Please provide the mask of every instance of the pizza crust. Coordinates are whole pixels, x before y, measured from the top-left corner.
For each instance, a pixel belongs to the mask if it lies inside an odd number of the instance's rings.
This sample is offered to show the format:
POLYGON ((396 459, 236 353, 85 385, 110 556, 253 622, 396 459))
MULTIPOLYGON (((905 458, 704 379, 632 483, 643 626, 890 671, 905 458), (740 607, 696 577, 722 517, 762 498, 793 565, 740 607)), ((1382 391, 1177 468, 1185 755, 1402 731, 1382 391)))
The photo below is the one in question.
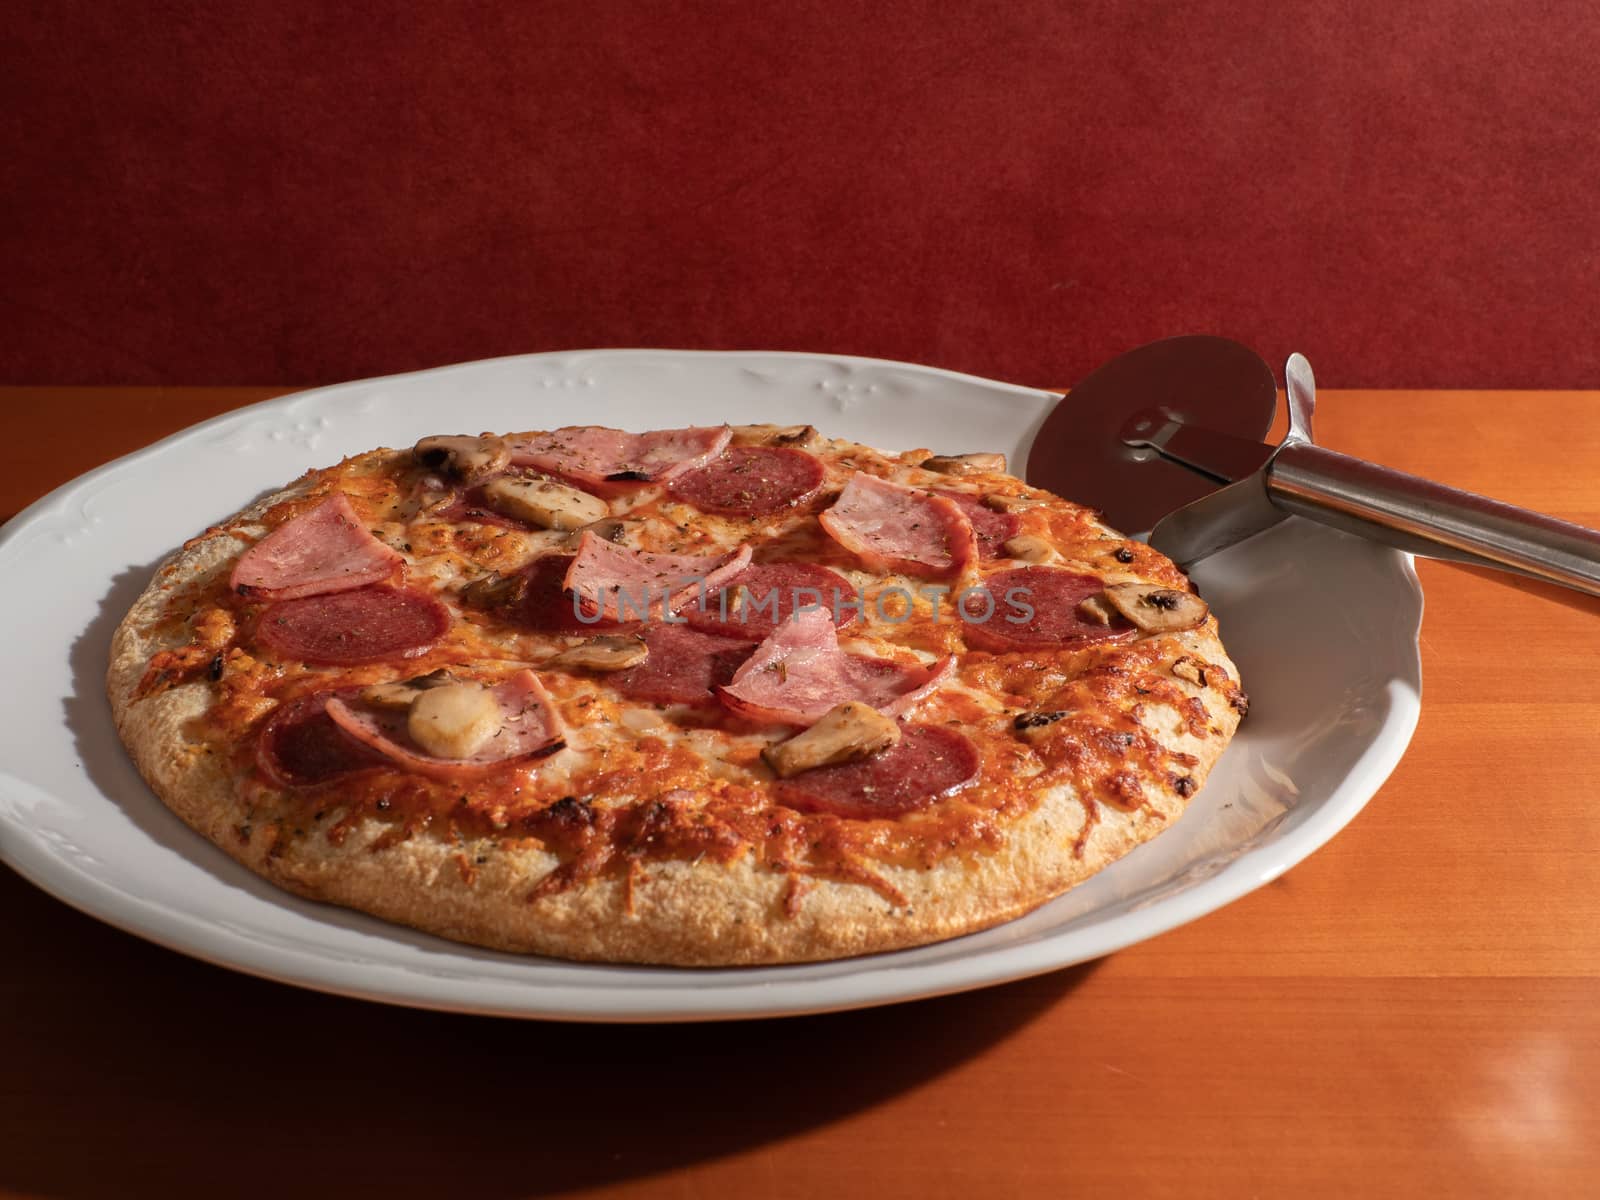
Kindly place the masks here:
MULTIPOLYGON (((224 758, 188 731, 211 703, 212 689, 205 681, 184 683, 138 701, 132 696, 154 653, 184 644, 186 629, 161 619, 179 590, 196 588, 228 572, 247 542, 234 535, 260 536, 262 513, 308 493, 312 482, 302 481, 260 501, 171 557, 114 633, 106 687, 119 732, 138 768, 158 796, 188 825, 255 873, 298 895, 355 909, 451 939, 501 950, 581 960, 711 967, 823 960, 904 948, 975 932, 1017 917, 1066 891, 1173 824, 1189 802, 1170 788, 1147 788, 1147 802, 1134 812, 1098 803, 1097 821, 1085 839, 1086 808, 1071 785, 1049 788, 1033 810, 1009 827, 999 851, 961 854, 924 870, 875 864, 873 869, 907 900, 898 907, 867 885, 806 876, 798 910, 787 911, 793 879, 745 854, 730 862, 646 861, 630 880, 609 874, 531 902, 527 895, 560 861, 549 851, 444 841, 424 833, 395 843, 388 822, 365 816, 338 845, 320 835, 343 815, 335 798, 305 835, 282 841, 273 836, 274 814, 248 807, 224 758)), ((1203 705, 1218 735, 1194 738, 1178 712, 1166 706, 1148 708, 1143 724, 1162 746, 1194 756, 1193 781, 1201 785, 1233 734, 1240 717, 1218 690, 1180 681, 1176 685, 1203 705)), ((1219 639, 1214 617, 1197 629, 1167 635, 1163 663, 1192 654, 1239 677, 1219 639)))

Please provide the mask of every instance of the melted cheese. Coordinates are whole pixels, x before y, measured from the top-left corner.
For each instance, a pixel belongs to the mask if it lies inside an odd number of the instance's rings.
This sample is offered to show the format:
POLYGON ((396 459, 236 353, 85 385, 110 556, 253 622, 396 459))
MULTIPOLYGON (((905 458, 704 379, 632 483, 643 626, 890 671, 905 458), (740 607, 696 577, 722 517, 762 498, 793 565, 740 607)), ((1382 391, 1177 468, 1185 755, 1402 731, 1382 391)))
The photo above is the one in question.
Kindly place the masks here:
MULTIPOLYGON (((979 785, 934 811, 887 823, 787 815, 772 833, 771 775, 759 752, 789 731, 751 728, 719 714, 644 704, 617 694, 604 675, 562 671, 548 661, 576 639, 519 628, 459 605, 460 588, 489 571, 510 574, 543 555, 572 549, 566 533, 510 529, 491 523, 440 521, 436 511, 441 494, 406 454, 380 450, 319 473, 309 494, 267 515, 272 526, 336 489, 347 492, 369 529, 404 557, 408 585, 433 590, 458 616, 449 633, 425 655, 404 663, 339 670, 269 668, 252 662, 249 682, 217 711, 223 739, 238 742, 238 722, 259 717, 263 697, 281 701, 307 692, 409 676, 441 667, 489 681, 531 663, 539 673, 568 729, 566 748, 485 781, 451 787, 405 781, 408 800, 458 823, 475 819, 501 830, 563 802, 619 810, 669 794, 687 846, 719 829, 723 844, 757 845, 766 854, 806 858, 806 840, 820 853, 927 862, 937 846, 994 844, 996 818, 1028 810, 1040 776, 1071 779, 1086 793, 1128 804, 1144 781, 1165 779, 1170 756, 1142 730, 1143 696, 1182 719, 1187 696, 1172 683, 1149 644, 1002 655, 967 653, 952 599, 988 574, 1017 564, 975 561, 947 585, 870 571, 822 531, 813 515, 829 504, 856 469, 919 487, 1014 495, 1023 490, 1015 478, 989 471, 948 477, 918 468, 925 450, 894 457, 845 442, 818 447, 827 480, 813 503, 754 520, 704 515, 649 485, 608 500, 611 514, 640 520, 636 548, 659 553, 713 555, 749 542, 758 561, 808 560, 835 569, 860 591, 862 619, 846 631, 846 643, 858 653, 928 662, 948 653, 961 655, 955 675, 907 716, 917 722, 955 724, 977 744, 983 762, 979 785), (1038 741, 1018 739, 1011 725, 1016 713, 1037 707, 1082 708, 1092 715, 1038 741), (1134 738, 1136 759, 1112 764, 1096 741, 1108 727, 1134 738)), ((1048 539, 1067 563, 1112 581, 1134 579, 1184 587, 1183 575, 1156 553, 1114 534, 1085 509, 1052 498, 1019 514, 1023 532, 1048 539)), ((357 804, 400 793, 393 773, 342 787, 357 804)), ((546 820, 532 836, 549 839, 562 829, 546 820)), ((1205 737, 1189 710, 1187 735, 1205 737)))

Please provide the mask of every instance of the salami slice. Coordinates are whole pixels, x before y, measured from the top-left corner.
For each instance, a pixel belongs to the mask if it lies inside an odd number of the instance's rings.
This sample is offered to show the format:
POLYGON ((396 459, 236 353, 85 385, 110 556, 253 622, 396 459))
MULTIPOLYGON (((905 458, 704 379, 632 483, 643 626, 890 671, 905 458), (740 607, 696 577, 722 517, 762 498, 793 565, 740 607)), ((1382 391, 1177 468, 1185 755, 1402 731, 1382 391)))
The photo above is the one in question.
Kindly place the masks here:
POLYGON ((860 618, 856 589, 843 576, 823 566, 807 563, 753 563, 727 582, 720 592, 707 594, 703 606, 698 596, 680 610, 690 627, 704 632, 758 642, 764 640, 778 625, 792 617, 800 607, 818 605, 829 612, 838 628, 846 627, 860 618))
POLYGON ((705 466, 678 476, 668 487, 669 495, 708 513, 751 517, 768 515, 798 506, 820 491, 825 475, 821 462, 812 455, 796 448, 739 446, 730 448, 705 466))
POLYGON ((975 534, 978 556, 981 561, 992 561, 1005 556, 1004 543, 1017 535, 1021 526, 1020 518, 1013 513, 997 511, 986 506, 977 496, 957 491, 939 489, 934 493, 950 500, 960 508, 972 526, 975 534))
POLYGON ((799 811, 825 813, 852 819, 892 818, 927 807, 975 780, 981 761, 971 741, 951 727, 934 725, 905 725, 899 742, 893 747, 856 762, 818 768, 779 783, 777 793, 780 802, 799 811))
POLYGON ((450 628, 450 612, 434 598, 414 591, 378 586, 343 592, 282 601, 265 608, 258 620, 256 635, 258 643, 283 658, 321 665, 350 665, 414 657, 425 652, 450 628))
POLYGON ((230 577, 230 586, 240 593, 270 600, 280 600, 352 590, 387 580, 401 568, 404 559, 365 528, 346 496, 340 492, 310 511, 277 528, 241 556, 230 577))
POLYGON ((755 649, 728 685, 719 690, 724 704, 735 713, 757 722, 802 725, 814 723, 834 707, 854 699, 890 715, 900 713, 939 686, 955 667, 951 656, 931 666, 914 666, 885 659, 847 653, 838 646, 835 628, 828 613, 812 609, 783 624, 755 649))
POLYGON ((478 752, 461 759, 443 758, 427 753, 414 742, 407 731, 409 715, 406 709, 381 709, 363 705, 353 698, 331 698, 327 703, 327 716, 344 734, 402 768, 436 779, 463 780, 481 777, 512 761, 550 754, 563 747, 562 730, 550 697, 532 671, 522 669, 490 691, 501 712, 501 730, 478 752))
POLYGON ((1082 601, 1104 590, 1104 580, 1055 567, 1030 566, 1002 571, 988 577, 982 586, 964 593, 960 602, 963 636, 970 647, 1000 652, 1081 645, 1133 637, 1136 631, 1123 621, 1112 625, 1101 625, 1078 614, 1077 607, 1082 601), (991 602, 979 594, 987 591, 991 602))
POLYGON ((627 697, 652 703, 693 705, 699 707, 711 707, 717 704, 716 688, 730 681, 751 650, 748 642, 702 633, 678 624, 655 623, 647 627, 644 637, 649 654, 644 663, 613 676, 614 685, 627 697))
POLYGON ((329 698, 353 693, 319 693, 293 701, 279 708, 264 725, 257 739, 255 760, 263 775, 274 785, 286 788, 311 786, 383 764, 384 757, 347 736, 325 711, 329 698))
POLYGON ((609 622, 585 623, 579 620, 572 595, 564 590, 564 580, 573 560, 573 555, 551 554, 535 560, 524 572, 525 587, 519 614, 521 623, 532 629, 545 632, 573 634, 585 634, 618 627, 609 622))
POLYGON ((818 517, 824 529, 834 540, 857 555, 868 567, 920 576, 947 577, 958 573, 978 554, 973 527, 960 506, 945 497, 858 472, 850 480, 835 503, 818 517))

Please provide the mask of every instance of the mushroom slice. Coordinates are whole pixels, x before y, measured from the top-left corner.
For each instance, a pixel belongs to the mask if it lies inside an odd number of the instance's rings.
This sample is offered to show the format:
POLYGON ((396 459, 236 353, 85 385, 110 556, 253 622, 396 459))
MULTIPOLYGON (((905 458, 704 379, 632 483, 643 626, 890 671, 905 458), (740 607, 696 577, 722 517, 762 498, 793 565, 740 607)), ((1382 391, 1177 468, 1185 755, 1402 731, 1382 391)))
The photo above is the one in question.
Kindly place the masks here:
POLYGON ((1179 658, 1174 662, 1171 668, 1171 673, 1176 677, 1203 687, 1207 685, 1206 667, 1193 657, 1185 655, 1179 658))
POLYGON ((1055 557, 1055 550, 1048 541, 1036 535, 1028 534, 1020 534, 1004 541, 1003 546, 1004 553, 1010 558, 1029 563, 1043 563, 1055 557))
POLYGON ((470 607, 484 612, 515 607, 526 597, 527 579, 522 574, 506 575, 491 573, 474 580, 459 591, 462 602, 470 607))
POLYGON ((492 509, 540 527, 565 532, 599 521, 609 515, 609 507, 605 501, 572 487, 546 479, 525 479, 502 477, 487 484, 483 490, 485 500, 492 509))
POLYGON ((1040 506, 1045 502, 1042 498, 1025 495, 1012 496, 1008 495, 993 494, 983 497, 982 502, 986 507, 996 511, 1011 513, 1020 512, 1040 506))
POLYGON ((808 770, 863 759, 892 746, 900 741, 901 731, 896 721, 860 701, 848 701, 831 709, 808 729, 781 743, 769 746, 762 751, 762 758, 780 778, 788 778, 808 770))
POLYGON ((1103 595, 1094 595, 1083 600, 1076 607, 1075 611, 1079 617, 1092 623, 1107 626, 1111 625, 1117 616, 1117 610, 1113 609, 1103 595))
POLYGON ((603 635, 594 638, 559 654, 551 661, 554 666, 602 671, 617 671, 637 666, 647 658, 648 650, 642 638, 635 636, 603 635))
POLYGON ((418 462, 430 468, 443 470, 460 479, 467 480, 480 479, 506 469, 510 462, 510 451, 501 439, 488 435, 477 437, 446 435, 426 437, 418 441, 412 451, 418 462))
POLYGON ((614 544, 632 548, 636 548, 634 536, 643 530, 645 522, 635 518, 625 518, 607 517, 579 527, 571 531, 566 541, 569 547, 576 548, 585 532, 593 532, 597 537, 614 544))
POLYGON ((920 463, 923 469, 945 474, 959 475, 975 472, 1006 472, 1007 460, 1002 453, 982 452, 951 456, 933 456, 920 463))
POLYGON ((386 709, 407 709, 422 692, 454 683, 453 677, 446 671, 441 669, 425 675, 402 681, 378 684, 364 688, 359 695, 361 701, 374 707, 386 709))
POLYGON ((779 428, 772 436, 771 445, 803 449, 812 449, 819 445, 823 439, 814 426, 807 424, 779 428))
POLYGON ((1106 601, 1143 633, 1170 632, 1184 630, 1200 625, 1209 614, 1208 606, 1199 597, 1187 592, 1142 583, 1123 583, 1108 586, 1104 593, 1106 601))
POLYGON ((764 445, 810 449, 820 443, 821 439, 816 429, 810 425, 781 426, 774 424, 755 424, 751 425, 732 426, 732 445, 764 445))
POLYGON ((489 690, 475 683, 452 683, 439 687, 421 691, 411 704, 406 729, 414 741, 428 753, 440 758, 465 759, 478 751, 502 729, 502 710, 489 690))

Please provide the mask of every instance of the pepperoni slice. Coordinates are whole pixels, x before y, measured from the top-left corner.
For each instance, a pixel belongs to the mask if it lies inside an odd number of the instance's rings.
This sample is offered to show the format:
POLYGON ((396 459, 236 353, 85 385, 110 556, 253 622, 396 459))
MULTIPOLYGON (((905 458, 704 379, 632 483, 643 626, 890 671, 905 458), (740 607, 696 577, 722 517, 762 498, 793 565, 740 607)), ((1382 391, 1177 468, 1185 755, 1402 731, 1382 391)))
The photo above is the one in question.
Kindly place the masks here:
POLYGON ((521 623, 532 629, 545 632, 572 634, 588 633, 606 625, 602 622, 587 624, 578 620, 573 597, 563 589, 563 582, 574 555, 550 554, 537 559, 523 572, 524 586, 523 597, 518 614, 521 623))
POLYGON ((435 599, 417 592, 380 586, 278 602, 265 609, 258 619, 257 640, 280 657, 321 665, 354 665, 423 654, 450 626, 450 612, 435 599))
POLYGON ((781 803, 798 811, 824 813, 852 819, 890 818, 920 810, 971 782, 978 774, 980 759, 972 742, 960 733, 943 725, 903 725, 901 739, 895 746, 861 761, 813 769, 779 784, 777 795, 781 803))
POLYGON ((1078 615, 1077 604, 1105 589, 1103 579, 1047 566, 1031 566, 1003 571, 987 577, 982 586, 963 593, 960 605, 964 638, 969 646, 998 652, 1081 645, 1132 638, 1136 630, 1124 623, 1104 626, 1078 615), (993 603, 987 603, 980 593, 987 592, 993 603))
POLYGON ((728 683, 752 650, 748 642, 698 632, 683 625, 657 623, 647 627, 645 634, 648 656, 644 663, 615 675, 613 683, 622 693, 633 699, 662 704, 687 704, 711 708, 718 703, 714 689, 728 683))
POLYGON ((699 508, 703 512, 743 516, 764 516, 797 506, 815 495, 824 482, 824 468, 816 457, 792 447, 732 447, 707 465, 674 478, 668 489, 670 496, 699 508))
POLYGON ((362 770, 382 765, 384 757, 348 737, 325 712, 328 699, 348 695, 354 692, 330 692, 314 694, 286 704, 273 714, 259 733, 256 749, 256 763, 268 780, 276 786, 290 788, 311 786, 362 770))
POLYGON ((1015 514, 989 509, 978 497, 958 491, 938 489, 935 493, 954 502, 966 515, 974 530, 980 561, 992 561, 1005 556, 1003 543, 1017 535, 1022 523, 1015 514))
POLYGON ((860 618, 857 591, 844 577, 825 567, 808 563, 766 563, 750 565, 729 581, 720 592, 706 595, 703 609, 698 598, 680 610, 690 627, 699 631, 757 642, 764 640, 779 625, 789 620, 802 605, 818 605, 831 613, 837 628, 844 628, 860 618), (746 593, 743 603, 736 603, 741 587, 746 593))

